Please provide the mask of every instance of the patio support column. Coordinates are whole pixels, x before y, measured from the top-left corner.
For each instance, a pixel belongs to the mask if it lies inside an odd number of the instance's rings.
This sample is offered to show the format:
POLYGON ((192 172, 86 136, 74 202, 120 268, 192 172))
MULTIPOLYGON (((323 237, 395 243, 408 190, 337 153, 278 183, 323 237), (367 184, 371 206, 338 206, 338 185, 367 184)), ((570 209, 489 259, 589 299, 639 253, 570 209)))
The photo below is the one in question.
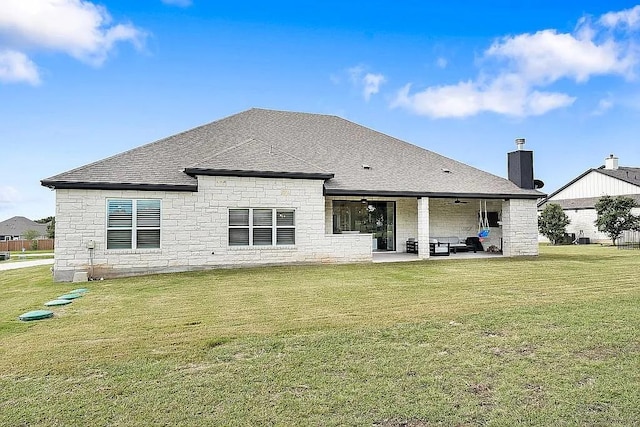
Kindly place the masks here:
POLYGON ((535 199, 512 199, 503 201, 502 206, 502 231, 503 241, 502 243, 503 255, 509 257, 538 255, 538 248, 537 207, 535 199))
POLYGON ((418 205, 418 257, 421 259, 429 259, 429 197, 422 197, 417 199, 418 205))

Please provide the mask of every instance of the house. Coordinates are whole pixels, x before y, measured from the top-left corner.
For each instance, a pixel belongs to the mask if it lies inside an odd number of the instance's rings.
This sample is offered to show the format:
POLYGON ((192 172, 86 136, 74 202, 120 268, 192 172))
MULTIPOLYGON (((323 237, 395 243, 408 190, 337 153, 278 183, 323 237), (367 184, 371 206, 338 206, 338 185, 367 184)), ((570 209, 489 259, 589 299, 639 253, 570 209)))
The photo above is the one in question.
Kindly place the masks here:
MULTIPOLYGON (((605 164, 595 169, 589 169, 551 194, 539 203, 538 209, 542 211, 548 203, 559 204, 571 222, 566 228, 567 233, 575 234, 576 238, 581 239, 585 242, 610 243, 610 238, 605 234, 598 231, 594 223, 597 218, 595 205, 602 196, 625 196, 633 198, 640 204, 640 168, 619 166, 619 159, 612 154, 605 159, 605 164)), ((634 209, 631 213, 640 214, 640 209, 634 209)))
POLYGON ((40 181, 56 191, 55 281, 69 281, 76 272, 102 277, 235 266, 295 263, 371 262, 373 251, 404 251, 410 238, 422 243, 418 257, 429 258, 428 244, 430 236, 477 236, 479 207, 499 219, 485 244, 502 248, 504 256, 537 255, 536 200, 544 195, 533 188, 533 152, 521 150, 509 154, 511 181, 485 172, 335 116, 256 109, 251 109, 40 181))
POLYGON ((25 240, 25 233, 30 230, 36 231, 38 233, 37 238, 42 239, 47 238, 48 232, 47 230, 48 224, 41 224, 33 221, 25 217, 20 216, 16 216, 0 222, 0 241, 11 240, 25 240))

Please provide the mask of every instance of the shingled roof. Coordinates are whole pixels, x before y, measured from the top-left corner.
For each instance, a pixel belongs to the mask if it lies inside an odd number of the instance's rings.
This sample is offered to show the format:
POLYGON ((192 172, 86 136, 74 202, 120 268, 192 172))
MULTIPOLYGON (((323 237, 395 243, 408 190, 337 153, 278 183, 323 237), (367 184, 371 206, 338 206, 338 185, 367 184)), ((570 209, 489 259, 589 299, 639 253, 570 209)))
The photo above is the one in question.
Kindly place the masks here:
MULTIPOLYGON (((604 165, 597 168, 591 168, 550 194, 543 200, 538 203, 539 208, 543 207, 553 197, 583 178, 590 173, 595 172, 603 174, 633 185, 638 186, 638 192, 640 195, 640 168, 630 167, 619 167, 616 169, 606 169, 604 165)), ((595 204, 588 206, 590 198, 583 198, 580 202, 570 202, 563 200, 562 201, 565 205, 572 209, 575 208, 579 209, 592 208, 595 204), (573 207, 575 203, 579 203, 579 207, 573 207)), ((557 203, 561 200, 554 200, 553 203, 557 203)), ((598 197, 594 199, 597 201, 598 197)))
MULTIPOLYGON (((556 204, 560 205, 563 210, 573 210, 594 209, 595 205, 602 197, 590 197, 588 198, 564 199, 552 200, 546 199, 542 201, 538 204, 538 211, 543 211, 547 204, 556 204)), ((636 203, 640 204, 640 194, 629 194, 624 197, 628 197, 636 201, 636 203)))
POLYGON ((628 167, 620 167, 617 169, 606 169, 602 165, 597 171, 603 174, 616 178, 620 180, 640 187, 640 168, 628 167))
POLYGON ((324 179, 326 195, 378 195, 507 198, 539 198, 545 195, 535 190, 521 189, 510 181, 335 116, 259 109, 251 109, 67 172, 42 180, 42 185, 55 188, 78 188, 159 189, 197 191, 197 175, 230 175, 324 179))
POLYGON ((27 230, 34 230, 40 233, 39 236, 46 236, 48 224, 43 224, 37 223, 23 216, 16 216, 0 222, 0 236, 23 236, 27 230))

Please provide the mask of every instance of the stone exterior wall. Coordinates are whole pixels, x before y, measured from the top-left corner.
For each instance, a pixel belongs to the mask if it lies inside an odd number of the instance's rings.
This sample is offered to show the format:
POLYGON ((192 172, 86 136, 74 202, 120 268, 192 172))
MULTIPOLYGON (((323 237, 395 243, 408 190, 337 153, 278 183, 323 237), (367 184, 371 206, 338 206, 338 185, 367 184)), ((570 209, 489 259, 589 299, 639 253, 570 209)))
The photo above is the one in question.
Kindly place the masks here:
MULTIPOLYGON (((454 199, 442 199, 432 198, 429 205, 430 215, 430 237, 458 237, 464 240, 468 237, 473 237, 478 235, 478 215, 480 208, 480 201, 476 199, 464 200, 469 203, 454 203, 454 199)), ((482 243, 485 249, 492 245, 496 246, 497 248, 501 248, 502 228, 498 227, 491 227, 489 234, 482 243)), ((502 202, 498 200, 486 200, 486 209, 490 212, 502 212, 502 202)), ((484 214, 484 201, 481 208, 484 214)))
MULTIPOLYGON (((372 258, 372 240, 369 234, 332 234, 332 200, 360 199, 323 197, 323 181, 242 177, 216 177, 200 176, 198 192, 115 190, 56 190, 56 238, 54 275, 55 281, 71 281, 75 272, 85 272, 97 278, 239 266, 302 263, 370 262, 372 258), (106 250, 106 211, 107 199, 161 199, 161 244, 159 249, 106 250), (242 247, 228 245, 228 208, 295 208, 296 244, 288 246, 242 247), (95 250, 86 248, 89 241, 95 242, 95 250)), ((422 248, 427 248, 428 236, 457 236, 463 238, 477 234, 477 201, 466 204, 452 204, 452 199, 371 198, 375 200, 396 202, 396 247, 398 252, 406 252, 406 239, 416 237, 422 248), (419 213, 420 199, 426 212, 419 213), (421 217, 425 225, 418 226, 421 217)), ((503 249, 506 256, 537 255, 537 216, 535 200, 511 200, 503 202, 488 201, 488 211, 502 211, 503 229, 493 229, 483 245, 497 244, 504 237, 503 249)), ((428 258, 428 252, 423 249, 421 255, 428 258)))
MULTIPOLYGON (((395 198, 373 197, 367 197, 367 200, 373 201, 392 202, 396 202, 396 209, 395 216, 396 224, 395 235, 396 252, 406 252, 406 241, 412 237, 417 239, 417 200, 414 198, 395 198)), ((325 228, 327 234, 333 233, 333 202, 337 200, 344 201, 360 201, 361 197, 345 196, 326 196, 325 228)))
POLYGON ((364 262, 371 261, 371 237, 367 235, 330 235, 325 231, 325 204, 322 181, 241 177, 216 177, 200 176, 198 192, 180 192, 113 190, 56 190, 56 239, 54 277, 56 281, 70 281, 75 272, 83 271, 91 273, 91 263, 94 277, 108 277, 222 267, 295 263, 311 263, 364 262), (106 200, 113 198, 136 199, 161 199, 161 244, 159 249, 106 250, 106 200), (228 242, 228 208, 295 208, 296 244, 291 246, 249 247, 229 247, 228 242), (92 261, 87 245, 90 240, 95 242, 92 261))
POLYGON ((521 256, 538 255, 537 205, 535 200, 512 199, 502 202, 502 214, 503 254, 506 256, 521 256))
POLYGON ((418 223, 418 257, 421 259, 428 259, 430 255, 429 245, 430 229, 430 214, 429 210, 430 200, 427 196, 417 199, 418 223))
POLYGON ((406 241, 410 238, 418 239, 418 201, 414 198, 401 198, 396 200, 396 228, 397 252, 406 252, 406 241))

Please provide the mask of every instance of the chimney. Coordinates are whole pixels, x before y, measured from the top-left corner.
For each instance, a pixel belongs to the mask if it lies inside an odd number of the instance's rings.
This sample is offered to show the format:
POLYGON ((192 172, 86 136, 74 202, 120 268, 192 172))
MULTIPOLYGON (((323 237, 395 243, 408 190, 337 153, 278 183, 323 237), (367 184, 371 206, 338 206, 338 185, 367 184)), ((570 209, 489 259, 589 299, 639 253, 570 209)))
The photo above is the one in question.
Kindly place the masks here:
POLYGON ((619 168, 618 163, 618 158, 616 157, 612 154, 611 153, 609 157, 605 159, 605 169, 610 170, 616 170, 619 168))
POLYGON ((516 151, 508 153, 508 179, 522 189, 534 189, 533 166, 533 152, 531 151, 524 150, 525 138, 518 138, 515 141, 517 147, 516 151))

